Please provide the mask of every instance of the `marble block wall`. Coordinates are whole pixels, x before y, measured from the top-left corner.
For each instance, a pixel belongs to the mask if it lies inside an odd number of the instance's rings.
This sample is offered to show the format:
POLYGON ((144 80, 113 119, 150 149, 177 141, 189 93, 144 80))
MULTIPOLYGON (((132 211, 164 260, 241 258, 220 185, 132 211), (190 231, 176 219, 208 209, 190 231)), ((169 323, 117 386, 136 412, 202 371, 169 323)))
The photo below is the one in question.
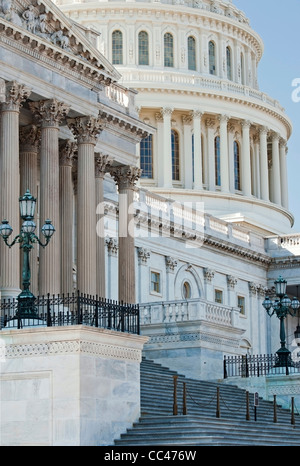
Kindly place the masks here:
POLYGON ((0 338, 0 423, 0 445, 5 446, 16 445, 91 446, 112 445, 114 440, 140 417, 140 365, 142 348, 147 338, 139 336, 83 326, 63 327, 36 328, 20 330, 1 331, 0 338))

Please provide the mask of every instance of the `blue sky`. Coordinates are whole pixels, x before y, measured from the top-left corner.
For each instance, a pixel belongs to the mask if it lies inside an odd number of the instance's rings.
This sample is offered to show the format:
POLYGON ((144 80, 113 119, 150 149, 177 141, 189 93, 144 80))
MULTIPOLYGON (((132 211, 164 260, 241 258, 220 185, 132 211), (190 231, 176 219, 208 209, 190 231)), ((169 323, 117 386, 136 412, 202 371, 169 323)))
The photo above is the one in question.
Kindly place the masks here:
POLYGON ((268 94, 280 102, 293 124, 293 133, 288 143, 289 150, 288 155, 289 199, 289 209, 295 217, 295 224, 292 233, 300 233, 300 21, 300 0, 288 0, 284 2, 280 0, 233 0, 234 4, 240 9, 244 11, 250 22, 251 27, 260 35, 264 43, 264 53, 258 69, 258 79, 260 90, 268 94), (297 87, 292 87, 292 81, 298 78, 299 91, 297 95, 299 102, 294 102, 292 98, 293 91, 297 91, 297 87))

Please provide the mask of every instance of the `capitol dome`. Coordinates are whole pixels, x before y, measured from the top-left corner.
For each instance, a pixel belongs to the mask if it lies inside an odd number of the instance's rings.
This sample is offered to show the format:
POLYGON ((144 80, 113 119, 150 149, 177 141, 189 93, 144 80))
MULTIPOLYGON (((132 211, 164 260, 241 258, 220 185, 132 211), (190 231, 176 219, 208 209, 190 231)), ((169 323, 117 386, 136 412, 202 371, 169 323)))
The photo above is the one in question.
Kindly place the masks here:
POLYGON ((122 76, 119 83, 137 91, 136 102, 140 119, 157 130, 142 141, 138 150, 140 167, 143 171, 140 185, 148 190, 181 202, 203 202, 204 210, 212 215, 267 235, 288 233, 293 225, 293 217, 288 208, 288 194, 286 156, 292 125, 278 101, 259 90, 257 68, 263 54, 262 38, 250 27, 247 17, 230 1, 208 0, 105 0, 91 1, 55 0, 62 11, 73 20, 98 33, 91 35, 101 53, 112 63, 122 76))

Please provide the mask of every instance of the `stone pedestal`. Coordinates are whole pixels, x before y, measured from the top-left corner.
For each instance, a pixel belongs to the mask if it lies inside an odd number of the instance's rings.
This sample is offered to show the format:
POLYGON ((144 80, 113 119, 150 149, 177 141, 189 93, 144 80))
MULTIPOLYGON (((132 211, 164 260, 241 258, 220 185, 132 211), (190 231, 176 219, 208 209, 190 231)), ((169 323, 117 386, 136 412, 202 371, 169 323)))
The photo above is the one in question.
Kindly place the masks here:
POLYGON ((0 377, 1 415, 0 446, 96 446, 113 445, 113 441, 140 417, 140 367, 142 347, 148 338, 85 326, 67 327, 0 331, 0 377))

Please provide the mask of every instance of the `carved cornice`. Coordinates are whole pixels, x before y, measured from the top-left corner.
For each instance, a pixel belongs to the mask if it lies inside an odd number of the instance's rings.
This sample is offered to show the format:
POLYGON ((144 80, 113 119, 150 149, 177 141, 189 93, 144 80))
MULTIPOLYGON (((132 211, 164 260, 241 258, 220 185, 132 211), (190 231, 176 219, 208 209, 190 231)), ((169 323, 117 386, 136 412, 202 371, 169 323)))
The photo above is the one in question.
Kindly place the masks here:
POLYGON ((50 57, 64 65, 65 68, 76 69, 83 75, 89 76, 97 83, 102 83, 109 85, 113 79, 115 81, 121 78, 119 74, 111 64, 95 49, 82 32, 84 29, 69 21, 54 4, 48 0, 33 0, 30 2, 27 0, 2 0, 0 4, 0 36, 9 36, 17 45, 18 41, 24 50, 26 48, 38 51, 38 54, 50 57))
MULTIPOLYGON (((149 130, 151 131, 149 126, 127 115, 121 114, 115 110, 111 108, 104 107, 103 105, 100 105, 99 118, 105 125, 106 128, 124 137, 124 136, 136 142, 140 142, 141 140, 149 135, 149 130)), ((153 133, 155 130, 153 128, 153 133)))

